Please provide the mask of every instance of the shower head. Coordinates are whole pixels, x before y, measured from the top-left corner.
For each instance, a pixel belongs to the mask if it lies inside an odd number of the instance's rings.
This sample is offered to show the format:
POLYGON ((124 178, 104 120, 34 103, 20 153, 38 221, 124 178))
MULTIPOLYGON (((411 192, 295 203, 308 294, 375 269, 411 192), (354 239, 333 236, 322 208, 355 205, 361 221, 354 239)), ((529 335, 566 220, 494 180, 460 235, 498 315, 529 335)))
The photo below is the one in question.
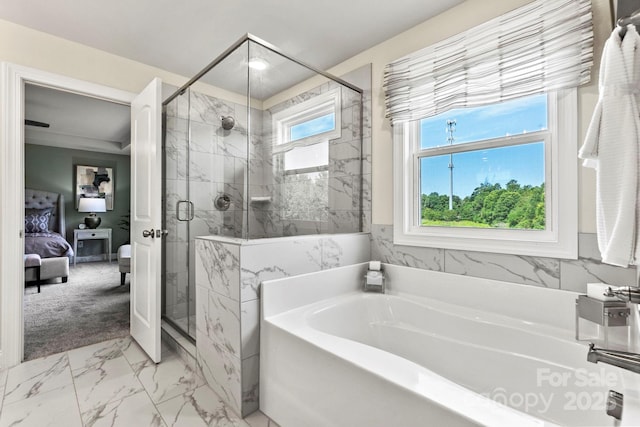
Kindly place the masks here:
POLYGON ((222 116, 221 119, 222 124, 222 128, 225 130, 231 130, 235 125, 235 119, 231 116, 222 116))

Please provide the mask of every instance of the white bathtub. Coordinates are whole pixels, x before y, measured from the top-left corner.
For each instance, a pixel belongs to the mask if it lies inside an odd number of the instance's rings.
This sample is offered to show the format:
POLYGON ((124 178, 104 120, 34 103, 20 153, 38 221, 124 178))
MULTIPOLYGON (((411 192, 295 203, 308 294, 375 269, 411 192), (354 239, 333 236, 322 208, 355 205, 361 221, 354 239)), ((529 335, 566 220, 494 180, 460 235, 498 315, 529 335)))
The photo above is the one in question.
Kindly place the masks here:
POLYGON ((573 340, 574 293, 388 265, 384 266, 388 287, 386 295, 364 293, 359 290, 365 266, 358 265, 263 283, 262 290, 260 409, 284 427, 339 426, 385 427, 486 425, 491 426, 614 426, 614 420, 604 413, 608 389, 630 394, 639 389, 637 375, 607 365, 586 363, 587 346, 573 340))

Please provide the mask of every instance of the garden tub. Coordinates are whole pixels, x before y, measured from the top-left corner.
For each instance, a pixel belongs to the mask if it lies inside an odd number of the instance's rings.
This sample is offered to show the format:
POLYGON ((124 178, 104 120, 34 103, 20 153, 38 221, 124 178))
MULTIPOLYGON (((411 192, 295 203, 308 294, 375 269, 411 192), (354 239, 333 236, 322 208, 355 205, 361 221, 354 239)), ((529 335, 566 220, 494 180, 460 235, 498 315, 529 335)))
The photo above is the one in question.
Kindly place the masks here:
POLYGON ((388 288, 385 295, 361 292, 362 281, 367 265, 362 264, 266 282, 262 286, 260 409, 283 427, 309 426, 471 426, 614 426, 614 419, 604 413, 609 389, 633 394, 638 388, 637 375, 606 365, 586 362, 587 344, 573 339, 575 293, 383 264, 388 288))

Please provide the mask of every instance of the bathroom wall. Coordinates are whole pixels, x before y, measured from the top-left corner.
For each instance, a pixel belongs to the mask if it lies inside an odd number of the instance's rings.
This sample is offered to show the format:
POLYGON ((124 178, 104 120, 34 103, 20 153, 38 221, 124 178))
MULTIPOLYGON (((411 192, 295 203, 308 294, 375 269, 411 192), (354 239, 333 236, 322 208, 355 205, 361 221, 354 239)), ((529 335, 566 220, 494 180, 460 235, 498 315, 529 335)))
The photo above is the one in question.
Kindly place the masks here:
POLYGON ((616 267, 602 263, 595 234, 591 233, 579 233, 579 258, 575 260, 502 254, 393 245, 393 226, 373 225, 371 230, 372 242, 371 252, 374 259, 389 263, 412 267, 466 275, 550 288, 586 293, 586 284, 591 282, 596 283, 608 283, 614 285, 627 285, 634 284, 636 279, 636 269, 616 267))
MULTIPOLYGON (((602 264, 596 241, 595 202, 595 174, 593 170, 580 166, 578 179, 579 213, 579 259, 573 260, 477 252, 458 251, 393 245, 392 141, 390 124, 385 116, 384 93, 382 87, 385 65, 398 58, 444 39, 528 3, 530 0, 487 1, 483 0, 468 0, 454 8, 367 50, 330 69, 332 73, 340 74, 366 63, 372 62, 373 102, 372 106, 373 170, 372 257, 397 264, 510 281, 554 288, 584 292, 587 282, 605 282, 615 284, 636 284, 636 268, 623 268, 602 264)), ((578 88, 578 130, 579 146, 583 140, 598 97, 598 83, 600 60, 604 43, 612 31, 609 0, 592 0, 594 32, 594 65, 592 69, 591 82, 578 88)), ((304 88, 293 88, 293 92, 304 88)))
POLYGON ((259 194, 267 194, 271 196, 271 202, 267 204, 251 202, 249 208, 249 229, 251 238, 326 233, 352 233, 360 230, 360 195, 358 191, 360 178, 360 153, 361 149, 359 100, 355 100, 351 90, 342 87, 342 123, 336 124, 344 129, 340 138, 329 141, 329 171, 322 172, 323 176, 311 185, 292 175, 288 176, 284 174, 281 155, 273 153, 273 146, 276 142, 272 134, 273 125, 272 120, 273 114, 339 87, 335 82, 329 82, 298 95, 265 111, 262 115, 263 141, 268 142, 259 147, 265 163, 269 165, 271 172, 270 180, 252 180, 251 190, 259 194), (301 201, 295 204, 295 213, 285 209, 290 194, 308 194, 312 189, 310 185, 321 189, 327 195, 327 199, 321 206, 314 200, 301 201), (353 113, 356 101, 358 114, 353 113), (357 127, 357 133, 351 130, 357 127))
POLYGON ((271 239, 246 240, 221 237, 203 237, 196 240, 196 259, 195 263, 197 304, 196 314, 196 342, 198 367, 213 390, 240 415, 246 416, 258 408, 259 355, 259 315, 260 311, 259 286, 262 281, 321 270, 370 260, 370 236, 365 233, 332 235, 313 235, 271 239))
MULTIPOLYGON (((329 70, 333 74, 342 75, 370 63, 373 86, 371 123, 373 147, 367 156, 372 162, 372 182, 373 212, 369 219, 374 225, 374 237, 379 229, 386 229, 384 235, 391 236, 393 196, 392 187, 392 154, 391 129, 385 113, 382 85, 385 64, 402 56, 472 27, 531 1, 529 0, 467 0, 451 10, 418 25, 396 36, 360 53, 329 70)), ((0 19, 0 60, 11 62, 135 92, 139 92, 153 77, 159 76, 166 82, 181 86, 188 78, 24 27, 0 19)), ((506 277, 524 276, 535 279, 544 266, 551 265, 554 279, 547 283, 559 283, 559 287, 568 286, 567 277, 583 277, 580 283, 597 278, 609 278, 609 266, 601 265, 595 245, 585 243, 585 239, 592 242, 595 229, 595 172, 581 168, 579 179, 579 198, 580 260, 574 261, 543 259, 542 267, 532 258, 493 254, 469 253, 468 262, 457 270, 477 274, 479 270, 506 270, 513 261, 522 266, 514 274, 507 272, 506 277), (567 271, 576 271, 581 273, 567 275, 567 271), (476 255, 485 262, 476 262, 476 255)), ((593 0, 596 63, 593 68, 591 83, 579 89, 579 139, 583 138, 597 99, 597 86, 599 59, 603 45, 611 30, 608 0, 593 0)), ((399 246, 388 253, 401 264, 405 262, 430 263, 433 251, 439 252, 433 258, 439 268, 450 269, 454 252, 399 246)), ((282 101, 316 85, 306 87, 293 87, 290 94, 282 93, 282 101)), ((629 270, 622 269, 619 274, 630 275, 629 270)), ((389 238, 379 239, 388 246, 389 238)))
MULTIPOLYGON (((391 127, 385 109, 383 85, 384 69, 388 63, 403 56, 459 33, 526 4, 532 0, 506 0, 502 1, 468 0, 459 5, 398 35, 368 49, 329 69, 332 74, 341 75, 368 63, 372 65, 372 116, 371 120, 372 136, 372 196, 373 202, 371 223, 389 229, 393 223, 392 154, 392 140, 391 127)), ((598 74, 600 58, 603 46, 611 31, 610 5, 608 0, 592 0, 594 32, 594 63, 591 82, 578 89, 579 141, 583 140, 598 97, 598 74)), ((595 233, 595 174, 593 170, 579 167, 579 213, 578 224, 581 233, 595 233)), ((314 86, 313 82, 303 82, 271 102, 277 103, 314 86)), ((414 248, 420 253, 420 248, 414 248)))
MULTIPOLYGON (((372 104, 373 154, 373 205, 372 222, 376 224, 392 224, 391 156, 391 133, 388 121, 385 117, 382 83, 385 64, 397 58, 472 27, 531 1, 527 0, 467 0, 460 5, 362 52, 328 70, 335 75, 343 75, 368 64, 372 64, 373 100, 372 104)), ((0 19, 0 59, 43 70, 90 81, 137 93, 154 77, 161 77, 164 82, 179 86, 185 83, 190 76, 182 76, 57 37, 0 19)), ((581 207, 580 230, 584 232, 595 232, 595 199, 591 194, 595 185, 592 171, 586 171, 581 178, 581 207)), ((608 0, 593 0, 596 29, 596 55, 600 54, 604 40, 611 28, 607 18, 608 0)), ((581 92, 580 108, 582 117, 588 117, 592 113, 597 91, 597 76, 593 75, 593 83, 581 92)), ((292 94, 281 93, 281 102, 316 85, 308 87, 292 87, 292 94)), ((583 123, 581 127, 582 137, 587 125, 583 123)), ((597 63, 593 69, 597 74, 597 63)))
POLYGON ((370 193, 371 172, 370 161, 370 115, 371 109, 370 66, 366 65, 343 78, 366 91, 361 98, 358 93, 331 81, 299 94, 266 109, 261 116, 262 142, 260 146, 252 144, 250 176, 250 196, 271 196, 269 203, 249 202, 249 238, 256 238, 324 233, 348 233, 361 231, 361 225, 370 219, 371 204, 370 193), (307 206, 298 206, 302 210, 315 210, 318 217, 311 220, 297 219, 295 214, 291 217, 286 217, 283 208, 287 194, 287 186, 297 186, 300 193, 309 191, 307 183, 286 181, 280 161, 273 153, 272 115, 336 88, 341 88, 341 137, 329 142, 328 170, 319 184, 328 194, 326 207, 311 203, 307 206), (361 126, 361 109, 366 122, 361 126), (253 161, 261 167, 253 168, 253 161), (360 215, 364 210, 365 216, 360 215))

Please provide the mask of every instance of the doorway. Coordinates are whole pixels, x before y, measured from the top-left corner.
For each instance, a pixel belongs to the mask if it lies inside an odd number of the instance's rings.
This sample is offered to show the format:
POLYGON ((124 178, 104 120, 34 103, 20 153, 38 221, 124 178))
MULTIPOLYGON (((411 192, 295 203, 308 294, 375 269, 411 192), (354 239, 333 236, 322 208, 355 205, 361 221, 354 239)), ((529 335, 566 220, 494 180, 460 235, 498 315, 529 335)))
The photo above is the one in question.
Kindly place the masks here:
POLYGON ((32 84, 49 87, 127 105, 133 101, 136 94, 68 77, 7 63, 2 63, 2 77, 1 82, 2 104, 0 119, 0 163, 0 201, 3 206, 13 206, 13 209, 6 209, 0 217, 0 311, 2 317, 0 322, 1 368, 5 368, 19 364, 23 359, 24 337, 24 321, 23 314, 24 292, 23 236, 24 222, 24 144, 24 84, 32 84))
MULTIPOLYGON (((39 293, 33 285, 25 288, 24 305, 24 361, 114 338, 125 337, 129 332, 129 296, 130 278, 121 286, 116 251, 120 246, 129 243, 128 221, 130 198, 130 106, 49 87, 25 83, 24 171, 25 189, 50 192, 62 196, 64 200, 64 213, 60 219, 64 229, 59 231, 60 241, 66 240, 75 253, 69 259, 69 275, 66 283, 56 277, 46 277, 39 293), (101 223, 94 232, 88 229, 84 231, 84 217, 90 214, 81 212, 80 198, 106 202, 104 212, 96 214, 101 223), (95 177, 99 173, 102 181, 95 185, 95 177)), ((25 244, 45 259, 62 255, 50 250, 50 237, 57 237, 54 229, 43 233, 25 233, 25 244)))

